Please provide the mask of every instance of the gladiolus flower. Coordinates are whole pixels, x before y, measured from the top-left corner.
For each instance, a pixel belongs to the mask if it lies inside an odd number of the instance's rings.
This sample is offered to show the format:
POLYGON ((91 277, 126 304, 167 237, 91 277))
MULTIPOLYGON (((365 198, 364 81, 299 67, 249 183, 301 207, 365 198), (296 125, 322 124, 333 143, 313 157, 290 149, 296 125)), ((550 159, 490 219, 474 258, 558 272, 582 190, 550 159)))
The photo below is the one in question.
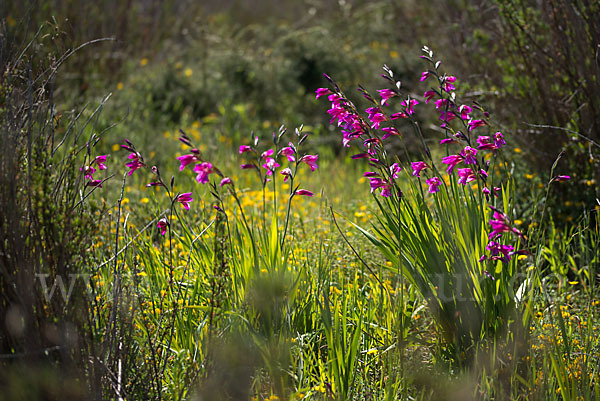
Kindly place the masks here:
POLYGON ((429 90, 425 92, 424 93, 425 103, 428 104, 431 99, 436 95, 435 91, 429 90))
POLYGON ((477 179, 477 177, 474 171, 470 168, 461 168, 463 169, 458 169, 459 179, 458 178, 458 183, 464 185, 477 179))
POLYGON ((102 188, 102 180, 89 179, 86 183, 86 186, 94 187, 98 187, 102 188))
POLYGON ((95 158, 91 164, 96 163, 100 171, 107 169, 106 165, 104 164, 106 161, 107 155, 100 155, 95 158))
POLYGON ((380 129, 385 132, 387 132, 383 135, 382 139, 384 140, 390 137, 391 136, 400 135, 400 133, 396 128, 392 127, 387 127, 380 129))
POLYGON ((408 115, 411 115, 415 113, 414 110, 414 106, 420 103, 415 99, 406 99, 408 100, 403 100, 401 103, 401 105, 406 107, 406 111, 408 115))
POLYGON ((490 137, 488 136, 479 136, 476 141, 477 141, 478 145, 478 149, 492 149, 492 150, 496 149, 495 145, 491 141, 490 137))
POLYGON ((390 172, 393 179, 397 179, 399 176, 399 174, 398 173, 402 170, 401 166, 397 163, 393 163, 390 167, 390 172))
POLYGON ((458 164, 464 161, 464 158, 458 155, 451 155, 446 157, 442 158, 443 163, 448 165, 447 170, 448 174, 452 174, 453 171, 457 164, 458 164))
POLYGON ((326 88, 319 88, 315 91, 316 95, 316 99, 318 99, 323 96, 329 95, 333 93, 330 89, 326 88))
POLYGON ((426 80, 430 75, 430 72, 428 71, 423 71, 420 80, 421 82, 426 80))
POLYGON ((310 191, 305 189, 300 189, 296 191, 295 194, 300 195, 312 197, 313 195, 314 194, 310 191))
POLYGON ((311 169, 311 171, 315 171, 318 167, 316 163, 317 159, 318 159, 318 155, 304 155, 300 160, 300 162, 304 162, 304 163, 308 164, 311 169))
POLYGON ((239 148, 239 154, 242 154, 246 152, 252 151, 252 147, 247 145, 241 145, 239 148))
POLYGON ((555 177, 550 181, 552 182, 556 181, 557 182, 562 182, 569 181, 571 177, 567 175, 560 175, 555 177))
POLYGON ((280 164, 275 161, 276 160, 272 158, 268 158, 265 164, 262 165, 262 167, 266 169, 266 174, 267 176, 271 176, 276 168, 280 167, 280 164))
POLYGON ((466 164, 476 164, 477 161, 475 157, 477 153, 477 150, 469 146, 466 146, 462 151, 460 155, 464 157, 465 163, 466 164))
POLYGON ((220 182, 220 187, 224 187, 223 186, 228 184, 232 184, 232 181, 230 177, 224 177, 220 182))
POLYGON ((499 149, 504 145, 506 144, 506 142, 502 133, 500 132, 496 132, 494 135, 494 143, 496 148, 499 149))
POLYGON ((469 130, 469 131, 473 131, 475 129, 481 126, 488 125, 486 124, 488 123, 483 120, 471 120, 468 122, 469 130))
POLYGON ((440 179, 437 177, 433 177, 431 178, 426 180, 426 182, 429 186, 428 192, 431 193, 435 193, 439 191, 439 188, 438 188, 441 184, 442 183, 440 179))
POLYGON ((421 171, 429 167, 428 164, 422 161, 417 161, 419 162, 413 162, 412 161, 411 166, 413 170, 412 176, 420 177, 420 175, 421 171))
POLYGON ((183 171, 188 164, 194 163, 199 160, 196 155, 192 154, 188 154, 176 158, 181 162, 180 169, 180 171, 183 171))
POLYGON ((198 173, 197 174, 196 179, 198 183, 204 184, 209 182, 209 174, 213 173, 213 167, 211 163, 207 162, 202 162, 204 163, 197 164, 194 168, 194 172, 198 173))
POLYGON ((183 207, 187 210, 189 210, 190 206, 188 205, 194 200, 191 196, 191 191, 190 193, 186 193, 180 194, 176 197, 174 201, 176 202, 180 202, 183 207))
POLYGON ((292 172, 290 168, 288 166, 280 171, 280 174, 284 175, 284 183, 287 182, 288 178, 292 176, 292 172))
POLYGON ((379 129, 381 123, 385 121, 387 121, 387 117, 383 114, 381 113, 377 113, 370 116, 369 117, 370 120, 373 124, 371 126, 372 129, 379 129))
POLYGON ((130 170, 127 175, 131 176, 132 175, 134 171, 145 166, 139 153, 135 152, 133 152, 127 157, 133 161, 126 163, 126 166, 130 168, 130 170))
POLYGON ((369 158, 370 156, 369 154, 365 153, 359 153, 361 154, 356 154, 352 156, 351 155, 351 159, 356 159, 369 158))
POLYGON ((284 147, 280 152, 283 156, 287 157, 288 161, 291 162, 295 162, 296 160, 294 154, 295 154, 295 150, 291 147, 284 147))
POLYGON ((440 144, 445 144, 454 143, 458 142, 454 139, 452 138, 445 138, 440 141, 440 144))
POLYGON ((447 92, 449 92, 456 89, 453 84, 456 80, 456 77, 452 76, 446 76, 443 81, 442 86, 443 90, 444 90, 447 92))
POLYGON ((168 223, 166 219, 165 218, 161 218, 157 223, 157 226, 160 230, 161 235, 165 236, 167 229, 168 223))
POLYGON ((240 165, 240 168, 243 169, 249 169, 256 168, 258 167, 254 164, 244 164, 240 165))
POLYGON ((490 241, 486 247, 491 253, 492 257, 491 259, 494 260, 500 259, 507 263, 510 261, 511 256, 514 251, 514 247, 507 245, 503 245, 499 243, 494 241, 490 241), (504 256, 500 256, 501 253, 504 256))
POLYGON ((268 150, 264 152, 261 154, 261 158, 266 160, 271 159, 273 154, 274 154, 274 150, 272 149, 268 149, 268 150))
POLYGON ((383 89, 381 90, 377 90, 379 93, 382 99, 381 105, 385 105, 388 100, 393 97, 398 95, 396 91, 389 89, 383 89))
POLYGON ((88 180, 91 180, 92 178, 92 174, 95 173, 96 169, 91 166, 85 166, 80 168, 80 171, 84 172, 84 178, 88 180))
POLYGON ((148 187, 159 186, 163 186, 164 188, 164 184, 160 182, 151 182, 147 184, 146 185, 147 189, 148 187))
POLYGON ((470 117, 470 113, 472 112, 472 108, 470 106, 464 105, 460 105, 462 106, 459 106, 458 110, 462 119, 464 120, 468 120, 470 117))

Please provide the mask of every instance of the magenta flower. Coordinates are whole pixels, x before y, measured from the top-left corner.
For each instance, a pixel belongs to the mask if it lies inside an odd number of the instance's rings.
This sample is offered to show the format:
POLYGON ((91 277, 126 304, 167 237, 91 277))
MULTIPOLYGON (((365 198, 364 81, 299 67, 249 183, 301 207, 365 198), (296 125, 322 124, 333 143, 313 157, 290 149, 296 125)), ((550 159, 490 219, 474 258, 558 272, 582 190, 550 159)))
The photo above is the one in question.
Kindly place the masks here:
POLYGON ((491 260, 496 260, 500 259, 507 263, 510 261, 511 256, 514 252, 514 247, 507 245, 503 245, 499 243, 494 241, 490 241, 486 247, 490 251, 492 256, 491 260), (502 256, 499 255, 502 254, 502 256))
POLYGON ((396 128, 392 127, 387 127, 380 129, 386 133, 382 136, 383 141, 391 136, 395 136, 400 135, 400 133, 396 128))
POLYGON ((88 180, 90 180, 94 177, 92 177, 93 173, 95 173, 96 169, 94 168, 90 165, 91 166, 84 166, 80 168, 80 171, 84 172, 84 178, 88 180))
POLYGON ((209 182, 209 174, 213 173, 213 165, 209 162, 203 162, 199 164, 197 164, 194 168, 194 172, 198 173, 197 174, 196 179, 198 183, 204 184, 209 182))
POLYGON ((478 145, 478 149, 492 149, 492 150, 496 149, 495 145, 491 141, 490 137, 488 136, 479 136, 476 141, 477 141, 478 145))
POLYGON ((505 232, 512 232, 516 234, 521 237, 524 235, 517 229, 511 227, 509 220, 505 214, 490 206, 491 209, 494 210, 493 219, 488 222, 492 226, 492 231, 489 235, 489 239, 494 239, 492 238, 498 237, 505 232))
POLYGON ((385 105, 388 100, 393 97, 398 95, 396 91, 389 89, 383 89, 381 90, 377 90, 379 93, 382 99, 381 105, 385 105))
POLYGON ((350 157, 354 160, 359 159, 368 158, 371 156, 367 153, 359 153, 361 154, 356 154, 350 157))
POLYGON ((313 195, 314 194, 310 191, 305 189, 300 189, 296 191, 295 194, 300 195, 312 197, 313 195))
POLYGON ((145 166, 145 165, 142 160, 141 155, 137 152, 133 152, 127 157, 132 160, 131 162, 127 163, 126 162, 126 166, 130 168, 130 170, 127 175, 131 176, 132 175, 134 171, 145 166))
POLYGON ((443 163, 448 165, 447 170, 448 174, 452 174, 453 171, 457 164, 458 164, 464 161, 464 158, 458 155, 451 155, 446 157, 442 158, 443 163))
POLYGON ((436 95, 435 91, 429 90, 425 92, 424 93, 425 103, 428 104, 431 99, 436 95))
POLYGON ((458 183, 464 185, 477 179, 477 177, 474 171, 470 168, 460 168, 462 169, 458 169, 459 179, 458 178, 458 183))
POLYGON ((452 138, 445 138, 440 141, 440 144, 445 144, 454 143, 458 142, 454 139, 452 138))
POLYGON ((183 171, 188 164, 194 163, 199 160, 197 156, 193 154, 188 154, 176 158, 181 162, 180 169, 180 171, 183 171))
POLYGON ((167 229, 168 223, 166 219, 167 218, 162 218, 157 222, 157 226, 160 230, 161 235, 165 236, 167 229))
POLYGON ((250 164, 252 163, 248 164, 244 164, 240 165, 240 168, 243 169, 249 169, 256 168, 258 167, 254 164, 250 164))
POLYGON ((384 114, 380 113, 376 113, 374 114, 369 116, 369 118, 372 123, 371 128, 374 129, 379 129, 381 123, 385 121, 387 121, 387 117, 384 114))
POLYGON ((317 159, 318 159, 318 155, 304 155, 300 160, 300 162, 304 162, 304 163, 308 164, 311 169, 311 171, 315 171, 318 167, 316 163, 317 159))
POLYGON ((280 164, 276 162, 276 160, 272 158, 267 158, 266 163, 261 166, 266 169, 266 175, 271 177, 273 173, 276 168, 280 167, 280 164))
POLYGON ((421 171, 429 167, 428 164, 422 161, 417 161, 419 162, 413 162, 412 161, 411 166, 413 170, 412 176, 420 177, 420 175, 421 171))
POLYGON ((460 105, 462 106, 459 106, 458 110, 462 119, 464 120, 468 120, 470 117, 470 113, 472 112, 472 108, 470 106, 464 105, 460 105))
POLYGON ((332 94, 333 93, 330 89, 326 88, 319 88, 315 91, 316 95, 316 99, 318 99, 323 96, 332 94))
POLYGON ((287 182, 288 178, 292 176, 292 172, 290 168, 288 166, 280 171, 280 174, 284 175, 284 183, 287 182))
POLYGON ((473 131, 475 129, 481 126, 487 125, 487 122, 483 120, 471 120, 468 122, 469 130, 469 131, 473 131))
POLYGON ((380 188, 381 188, 381 196, 388 197, 391 195, 391 184, 386 180, 381 178, 375 177, 371 178, 370 179, 371 193, 380 188))
POLYGON ((189 210, 190 206, 189 205, 193 200, 192 196, 191 198, 192 193, 188 193, 183 193, 178 195, 174 200, 176 202, 180 202, 182 206, 183 207, 187 210, 189 210))
POLYGON ((411 115, 415 113, 414 110, 414 106, 420 103, 415 99, 406 99, 408 100, 403 100, 401 103, 401 105, 406 107, 406 111, 408 115, 411 115))
POLYGON ((430 72, 428 71, 423 71, 420 80, 421 82, 426 80, 430 75, 430 72))
MULTIPOLYGON (((448 99, 437 99, 435 103, 436 106, 435 106, 437 110, 444 109, 445 109, 447 104, 448 104, 448 99)), ((453 107, 453 103, 448 106, 449 109, 453 107)))
POLYGON ((230 177, 224 177, 220 182, 220 187, 223 187, 225 185, 232 184, 232 181, 230 177))
POLYGON ((261 154, 261 158, 266 160, 271 159, 273 154, 274 154, 274 150, 272 149, 268 149, 268 150, 264 152, 261 154))
POLYGON ((466 146, 462 151, 460 155, 464 157, 465 163, 466 164, 476 164, 477 162, 476 158, 477 150, 469 146, 466 146))
POLYGON ((426 180, 427 185, 429 185, 428 193, 435 193, 439 191, 439 188, 438 188, 442 183, 442 181, 437 177, 433 177, 431 178, 426 180))
POLYGON ((396 162, 397 163, 393 163, 390 167, 390 173, 393 179, 398 179, 399 175, 399 173, 402 169, 400 165, 396 162))
POLYGON ((283 156, 287 157, 287 158, 289 162, 295 162, 296 160, 294 154, 295 154, 295 150, 292 147, 288 146, 289 147, 284 147, 280 152, 283 156))
POLYGON ((408 118, 408 114, 405 112, 399 112, 395 113, 390 116, 391 120, 394 120, 402 118, 403 119, 408 118))
POLYGON ((157 186, 163 186, 164 188, 164 184, 161 182, 151 182, 147 184, 146 185, 147 188, 157 186))
POLYGON ((456 81, 456 77, 452 76, 445 76, 443 80, 442 87, 447 93, 456 89, 454 85, 452 84, 456 81))
POLYGON ((496 132, 494 135, 494 143, 496 148, 499 149, 504 145, 506 144, 506 142, 502 133, 500 132, 496 132))
POLYGON ((104 163, 106 162, 107 156, 108 155, 101 155, 99 156, 98 156, 93 160, 91 164, 92 164, 96 163, 100 171, 107 169, 106 165, 104 163))
POLYGON ((553 182, 562 182, 569 181, 571 177, 567 175, 559 175, 555 177, 550 181, 553 182))
POLYGON ((91 179, 91 178, 86 182, 86 186, 94 187, 98 187, 102 188, 102 180, 91 179))
POLYGON ((239 154, 243 154, 243 153, 252 151, 252 147, 247 145, 241 145, 239 148, 239 154))

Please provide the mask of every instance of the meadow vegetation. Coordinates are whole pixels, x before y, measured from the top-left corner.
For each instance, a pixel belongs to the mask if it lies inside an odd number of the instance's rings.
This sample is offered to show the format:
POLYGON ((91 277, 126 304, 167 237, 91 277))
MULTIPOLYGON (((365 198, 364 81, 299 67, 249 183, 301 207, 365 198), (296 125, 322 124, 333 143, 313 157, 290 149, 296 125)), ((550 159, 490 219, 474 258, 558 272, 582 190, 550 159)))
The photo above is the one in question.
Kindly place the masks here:
POLYGON ((599 80, 600 6, 593 2, 509 0, 408 2, 378 1, 218 3, 133 1, 4 2, 0 7, 0 114, 1 118, 0 197, 0 399, 338 400, 600 400, 599 290, 600 268, 600 130, 599 80))

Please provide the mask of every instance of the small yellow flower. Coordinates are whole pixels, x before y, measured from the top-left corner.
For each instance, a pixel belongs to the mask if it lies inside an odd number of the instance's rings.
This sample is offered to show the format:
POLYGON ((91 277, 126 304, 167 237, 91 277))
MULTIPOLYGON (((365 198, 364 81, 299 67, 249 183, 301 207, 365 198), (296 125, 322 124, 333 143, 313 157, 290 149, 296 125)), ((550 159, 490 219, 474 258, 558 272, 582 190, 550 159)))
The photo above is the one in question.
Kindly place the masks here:
POLYGON ((142 67, 147 65, 148 61, 148 59, 147 58, 143 58, 140 60, 140 64, 142 67))
POLYGON ((191 68, 186 68, 184 72, 184 74, 187 78, 188 77, 192 76, 193 72, 191 68))
POLYGON ((534 174, 531 174, 527 173, 526 175, 525 173, 525 178, 529 180, 530 180, 534 178, 534 174))
POLYGON ((522 151, 521 149, 517 147, 518 148, 514 148, 514 152, 517 153, 521 153, 522 151))
POLYGON ((183 67, 183 63, 182 62, 178 62, 175 64, 175 68, 177 69, 181 69, 183 67))
POLYGON ((112 148, 111 148, 113 152, 115 152, 119 150, 121 149, 119 148, 121 148, 119 144, 113 144, 112 148))
POLYGON ((393 50, 389 52, 390 57, 394 59, 398 58, 399 57, 399 53, 397 51, 393 50))
POLYGON ((124 86, 123 82, 119 82, 116 87, 116 89, 120 91, 121 90, 125 87, 124 86))
POLYGON ((523 223, 523 221, 518 219, 516 220, 514 220, 514 224, 518 226, 522 225, 523 223))
POLYGON ((129 203, 130 199, 129 201, 129 198, 123 198, 121 204, 124 205, 128 203, 129 203))
POLYGON ((140 202, 143 204, 147 204, 149 201, 150 200, 146 197, 142 197, 144 198, 141 198, 140 202))

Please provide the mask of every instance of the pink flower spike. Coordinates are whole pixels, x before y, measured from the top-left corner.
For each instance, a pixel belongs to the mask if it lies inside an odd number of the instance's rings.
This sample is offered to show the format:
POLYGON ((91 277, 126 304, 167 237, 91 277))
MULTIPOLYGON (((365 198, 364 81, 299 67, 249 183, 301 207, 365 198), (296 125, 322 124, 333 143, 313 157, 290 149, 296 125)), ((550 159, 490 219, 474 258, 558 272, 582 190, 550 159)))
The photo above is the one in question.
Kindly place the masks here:
POLYGON ((181 162, 180 169, 180 171, 183 171, 188 164, 194 163, 200 160, 193 154, 188 154, 176 158, 181 162))
POLYGON ((160 230, 161 235, 163 236, 166 234, 168 223, 166 219, 167 218, 162 218, 157 222, 157 226, 160 230))
POLYGON ((289 162, 295 162, 296 160, 294 154, 295 154, 295 150, 291 147, 285 147, 280 151, 281 155, 286 156, 289 162))
POLYGON ((311 169, 311 171, 315 171, 318 167, 316 163, 317 159, 318 159, 318 155, 304 155, 300 160, 300 162, 303 162, 309 165, 311 169))
POLYGON ((196 179, 199 183, 204 184, 209 182, 209 174, 213 173, 213 167, 211 163, 207 162, 203 162, 199 164, 197 164, 194 168, 194 172, 198 173, 196 177, 196 179))
POLYGON ((220 187, 224 187, 223 186, 228 184, 232 184, 232 181, 230 177, 224 177, 220 182, 220 187))
POLYGON ((296 191, 295 194, 300 195, 312 197, 313 195, 314 194, 310 191, 305 189, 300 189, 296 191))
POLYGON ((182 206, 183 207, 187 210, 189 210, 190 206, 189 205, 193 200, 192 196, 191 198, 192 193, 190 192, 188 193, 183 193, 178 195, 174 200, 176 202, 180 202, 182 206))
POLYGON ((332 94, 333 92, 327 88, 319 88, 315 91, 316 95, 316 99, 319 99, 320 97, 332 94))
POLYGON ((428 193, 435 193, 439 191, 439 188, 438 188, 441 184, 442 183, 440 179, 437 177, 432 177, 431 179, 427 179, 426 182, 427 185, 429 185, 428 193))
POLYGON ((241 145, 239 148, 239 154, 242 154, 246 152, 252 151, 252 147, 247 145, 241 145))
POLYGON ((426 163, 422 161, 417 161, 419 162, 413 162, 412 161, 411 166, 413 170, 412 176, 420 177, 420 175, 421 171, 429 167, 426 163))

